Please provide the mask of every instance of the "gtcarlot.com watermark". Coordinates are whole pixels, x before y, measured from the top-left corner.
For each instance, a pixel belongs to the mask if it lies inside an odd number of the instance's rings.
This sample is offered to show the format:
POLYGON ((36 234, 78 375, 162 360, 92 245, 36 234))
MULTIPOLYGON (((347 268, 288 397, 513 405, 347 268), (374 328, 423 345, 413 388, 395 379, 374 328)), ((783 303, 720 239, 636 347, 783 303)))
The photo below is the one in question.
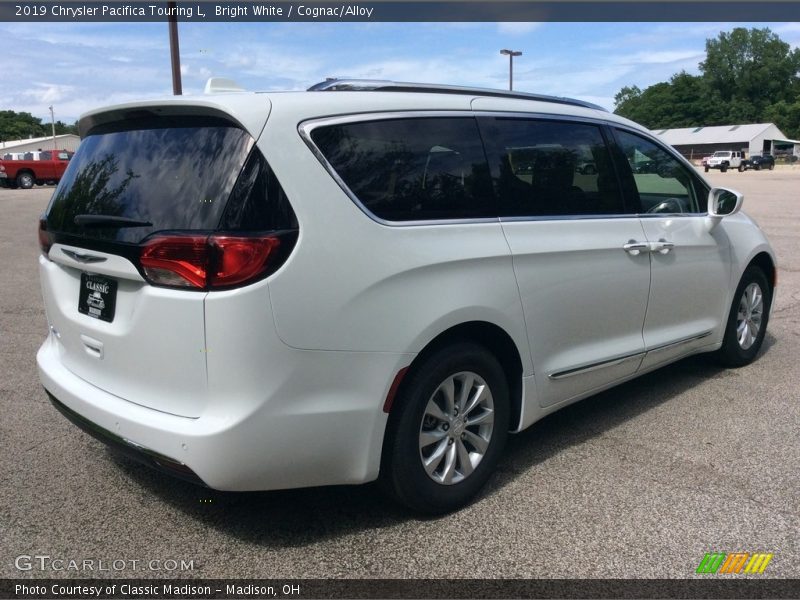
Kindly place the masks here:
POLYGON ((99 559, 95 558, 79 559, 41 555, 20 555, 15 558, 14 563, 15 568, 20 571, 67 572, 118 572, 129 571, 180 572, 193 571, 195 567, 195 560, 173 559, 149 559, 145 560, 133 559, 99 559))

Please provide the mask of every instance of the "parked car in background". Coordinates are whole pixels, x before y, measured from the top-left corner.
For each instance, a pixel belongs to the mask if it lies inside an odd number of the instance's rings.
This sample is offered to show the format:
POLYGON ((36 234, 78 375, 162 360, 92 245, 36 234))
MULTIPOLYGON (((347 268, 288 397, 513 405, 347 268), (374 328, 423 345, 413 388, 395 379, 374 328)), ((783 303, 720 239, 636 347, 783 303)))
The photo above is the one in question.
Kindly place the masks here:
POLYGON ((753 155, 747 162, 746 168, 751 168, 755 170, 759 170, 764 169, 773 170, 775 166, 775 160, 773 156, 769 154, 753 155))
MULTIPOLYGON (((69 163, 70 159, 74 153, 63 150, 57 151, 37 151, 38 158, 18 160, 0 160, 0 184, 13 188, 18 187, 24 189, 30 189, 36 184, 41 185, 47 183, 57 183, 63 175, 69 163)), ((32 156, 35 153, 26 153, 32 156)))
POLYGON ((735 169, 741 172, 745 169, 742 163, 744 159, 744 153, 740 151, 717 151, 707 160, 704 169, 706 173, 711 169, 718 169, 723 173, 730 169, 735 169))
POLYGON ((83 140, 39 224, 39 272, 50 333, 37 354, 40 379, 55 408, 92 435, 155 468, 214 489, 237 491, 364 483, 378 479, 393 497, 418 512, 441 513, 462 507, 490 480, 509 433, 519 432, 564 406, 692 354, 713 352, 720 363, 733 368, 753 362, 764 340, 776 278, 775 256, 765 235, 741 209, 742 195, 708 184, 685 158, 637 124, 583 101, 514 92, 386 82, 327 80, 303 92, 219 94, 151 100, 97 109, 79 119, 83 140))

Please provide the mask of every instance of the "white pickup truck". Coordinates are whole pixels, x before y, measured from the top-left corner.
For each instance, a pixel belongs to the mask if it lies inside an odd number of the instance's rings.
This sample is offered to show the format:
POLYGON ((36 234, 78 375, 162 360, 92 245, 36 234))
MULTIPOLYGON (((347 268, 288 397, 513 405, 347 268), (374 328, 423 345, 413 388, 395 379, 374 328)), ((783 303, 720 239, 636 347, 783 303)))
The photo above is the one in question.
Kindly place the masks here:
POLYGON ((717 151, 705 162, 705 173, 712 169, 718 169, 722 172, 726 172, 729 168, 739 170, 740 172, 744 170, 745 157, 743 152, 739 151, 717 151))

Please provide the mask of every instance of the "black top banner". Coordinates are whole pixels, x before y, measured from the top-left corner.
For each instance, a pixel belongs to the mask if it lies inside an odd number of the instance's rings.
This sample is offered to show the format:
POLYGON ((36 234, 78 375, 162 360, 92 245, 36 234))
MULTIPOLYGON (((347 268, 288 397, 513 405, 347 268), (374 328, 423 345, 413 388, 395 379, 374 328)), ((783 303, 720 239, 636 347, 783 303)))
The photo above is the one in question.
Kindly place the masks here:
POLYGON ((793 1, 740 1, 736 0, 644 2, 628 1, 428 1, 380 1, 345 3, 308 1, 304 2, 275 2, 243 1, 235 2, 201 1, 197 2, 179 1, 171 8, 167 2, 108 2, 67 0, 62 2, 0 2, 0 21, 11 22, 154 22, 173 17, 182 22, 217 22, 232 21, 255 22, 552 22, 642 22, 679 21, 775 22, 800 21, 800 3, 793 1))

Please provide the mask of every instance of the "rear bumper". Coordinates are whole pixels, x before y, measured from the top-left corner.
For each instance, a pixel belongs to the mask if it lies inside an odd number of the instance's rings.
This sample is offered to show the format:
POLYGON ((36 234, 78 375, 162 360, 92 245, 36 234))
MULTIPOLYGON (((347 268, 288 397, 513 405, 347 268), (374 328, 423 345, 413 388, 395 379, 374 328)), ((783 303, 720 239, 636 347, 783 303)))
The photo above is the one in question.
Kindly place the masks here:
POLYGON ((151 409, 105 392, 73 374, 60 362, 58 345, 51 334, 36 354, 40 380, 57 408, 71 421, 95 437, 138 460, 163 471, 215 489, 233 491, 269 490, 312 486, 365 483, 377 478, 387 415, 382 412, 382 405, 395 372, 412 361, 413 356, 398 354, 297 351, 296 369, 286 375, 274 395, 253 398, 248 402, 221 394, 212 400, 208 409, 197 418, 177 416, 151 409))
POLYGON ((75 425, 116 452, 152 468, 192 483, 205 486, 204 482, 190 469, 184 464, 157 453, 116 435, 102 428, 82 417, 62 403, 51 394, 47 392, 51 402, 59 412, 75 425))

